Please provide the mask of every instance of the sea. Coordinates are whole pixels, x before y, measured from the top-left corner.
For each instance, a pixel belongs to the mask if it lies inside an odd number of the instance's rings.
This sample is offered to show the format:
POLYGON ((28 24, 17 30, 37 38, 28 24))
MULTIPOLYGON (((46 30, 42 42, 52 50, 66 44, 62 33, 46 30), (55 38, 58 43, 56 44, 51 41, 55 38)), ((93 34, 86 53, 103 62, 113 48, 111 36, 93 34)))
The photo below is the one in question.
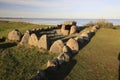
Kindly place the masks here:
MULTIPOLYGON (((40 24, 53 25, 57 25, 61 24, 65 21, 69 20, 73 20, 76 21, 78 26, 83 26, 88 23, 93 22, 94 22, 99 19, 70 19, 56 18, 0 18, 0 22, 1 20, 4 21, 15 21, 26 22, 36 24, 40 24)), ((115 25, 120 25, 120 19, 104 19, 107 20, 109 22, 113 23, 115 25)))

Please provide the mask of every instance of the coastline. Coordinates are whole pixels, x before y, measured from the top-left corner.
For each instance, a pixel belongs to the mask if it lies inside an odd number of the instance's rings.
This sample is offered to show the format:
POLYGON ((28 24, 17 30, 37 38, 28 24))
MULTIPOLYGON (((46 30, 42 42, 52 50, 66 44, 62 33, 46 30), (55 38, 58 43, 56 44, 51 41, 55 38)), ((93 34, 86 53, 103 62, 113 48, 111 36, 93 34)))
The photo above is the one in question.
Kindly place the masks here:
MULTIPOLYGON (((73 20, 77 22, 77 25, 82 26, 86 24, 91 22, 95 22, 97 20, 101 20, 99 19, 82 19, 72 18, 74 19, 70 18, 72 19, 68 18, 69 19, 65 18, 0 18, 0 20, 7 21, 11 21, 24 22, 35 24, 44 25, 55 25, 63 23, 65 21, 69 20, 73 20)), ((120 25, 120 19, 104 19, 107 20, 109 22, 113 23, 115 25, 120 25)))

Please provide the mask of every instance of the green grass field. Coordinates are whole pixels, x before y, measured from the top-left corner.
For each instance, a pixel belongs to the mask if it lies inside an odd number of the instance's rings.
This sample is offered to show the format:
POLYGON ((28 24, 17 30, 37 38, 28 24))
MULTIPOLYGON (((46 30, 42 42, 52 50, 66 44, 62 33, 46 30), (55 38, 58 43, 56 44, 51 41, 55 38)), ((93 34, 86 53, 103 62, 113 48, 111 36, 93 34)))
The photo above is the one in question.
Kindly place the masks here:
POLYGON ((18 29, 23 33, 27 30, 32 30, 30 29, 36 28, 47 27, 50 25, 40 25, 28 23, 24 22, 20 22, 8 21, 0 21, 0 37, 5 36, 7 36, 8 32, 12 31, 14 29, 18 29))
MULTIPOLYGON (((119 75, 119 62, 118 57, 120 50, 120 29, 116 29, 104 28, 100 28, 95 35, 87 45, 80 50, 78 54, 76 54, 70 62, 65 65, 60 70, 62 74, 62 77, 64 77, 64 80, 120 80, 118 79, 119 75)), ((55 54, 51 54, 47 52, 43 54, 36 48, 32 48, 16 46, 12 47, 4 48, 2 48, 2 45, 6 45, 7 42, 0 42, 0 80, 28 80, 34 76, 35 76, 38 70, 44 69, 46 68, 46 64, 49 59, 52 59, 56 57, 56 55, 55 54)), ((0 21, 0 37, 3 36, 7 36, 8 32, 12 30, 17 28, 18 29, 22 32, 24 32, 28 29, 44 27, 47 27, 44 25, 38 25, 20 22, 10 22, 4 21, 6 22, 0 21)))
POLYGON ((118 57, 120 50, 120 29, 115 30, 107 28, 101 28, 92 39, 84 48, 79 51, 79 53, 72 59, 76 60, 76 64, 73 67, 73 68, 68 75, 65 80, 119 80, 118 78, 120 74, 119 69, 119 62, 118 57))

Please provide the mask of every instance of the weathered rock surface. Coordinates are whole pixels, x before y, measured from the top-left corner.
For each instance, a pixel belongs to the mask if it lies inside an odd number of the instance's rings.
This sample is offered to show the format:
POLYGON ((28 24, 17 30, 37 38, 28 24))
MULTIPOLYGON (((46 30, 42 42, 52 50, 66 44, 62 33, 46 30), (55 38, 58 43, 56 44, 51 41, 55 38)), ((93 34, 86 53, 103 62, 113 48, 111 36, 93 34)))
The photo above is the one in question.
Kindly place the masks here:
POLYGON ((21 32, 19 30, 15 29, 16 30, 12 30, 12 31, 8 33, 8 40, 18 42, 16 41, 20 41, 22 36, 21 32))
POLYGON ((28 45, 28 41, 30 36, 29 32, 26 32, 22 38, 21 42, 18 44, 23 45, 28 45))
POLYGON ((61 29, 61 33, 64 35, 69 35, 69 30, 67 30, 61 29))
POLYGON ((78 43, 83 44, 84 42, 84 41, 83 37, 78 37, 80 36, 74 38, 78 43))
POLYGON ((72 27, 71 25, 70 34, 72 34, 76 33, 77 27, 73 25, 72 27))
POLYGON ((62 53, 64 45, 63 41, 62 40, 58 40, 54 42, 50 48, 50 52, 55 53, 62 53))
POLYGON ((67 41, 66 45, 71 49, 72 53, 77 53, 79 50, 79 45, 77 41, 75 39, 71 38, 67 41))
POLYGON ((49 40, 47 35, 42 35, 39 40, 38 43, 38 47, 41 48, 48 50, 49 49, 49 45, 50 41, 49 43, 50 40, 49 40))
POLYGON ((70 56, 66 53, 61 53, 57 58, 60 65, 65 62, 69 62, 70 58, 70 56))
POLYGON ((34 34, 31 34, 30 38, 29 36, 28 44, 31 46, 38 46, 38 39, 36 35, 37 34, 32 33, 34 34))
POLYGON ((65 53, 70 52, 68 47, 66 46, 64 46, 63 49, 63 53, 65 53))

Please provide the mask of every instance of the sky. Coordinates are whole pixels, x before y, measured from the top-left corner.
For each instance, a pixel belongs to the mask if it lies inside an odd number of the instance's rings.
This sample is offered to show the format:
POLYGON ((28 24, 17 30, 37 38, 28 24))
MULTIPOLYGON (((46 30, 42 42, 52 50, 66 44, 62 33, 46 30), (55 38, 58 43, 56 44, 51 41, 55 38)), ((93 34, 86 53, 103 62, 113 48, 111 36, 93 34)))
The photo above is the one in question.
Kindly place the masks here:
POLYGON ((120 0, 0 0, 0 17, 5 17, 28 18, 93 18, 116 19, 120 19, 120 0))

